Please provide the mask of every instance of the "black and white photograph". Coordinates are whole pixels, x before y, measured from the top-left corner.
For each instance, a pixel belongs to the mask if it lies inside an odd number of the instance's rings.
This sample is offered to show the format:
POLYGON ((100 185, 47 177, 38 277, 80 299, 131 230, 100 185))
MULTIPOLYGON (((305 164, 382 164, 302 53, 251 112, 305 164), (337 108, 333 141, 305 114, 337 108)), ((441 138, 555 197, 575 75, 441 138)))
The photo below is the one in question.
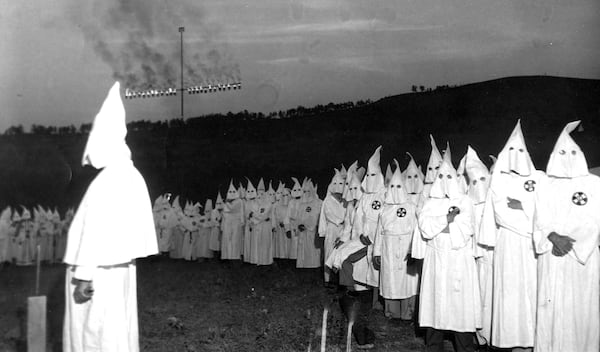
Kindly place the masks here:
POLYGON ((392 351, 411 352, 600 352, 600 2, 596 0, 79 0, 27 1, 0 0, 0 352, 223 352, 228 351, 307 352, 392 351))

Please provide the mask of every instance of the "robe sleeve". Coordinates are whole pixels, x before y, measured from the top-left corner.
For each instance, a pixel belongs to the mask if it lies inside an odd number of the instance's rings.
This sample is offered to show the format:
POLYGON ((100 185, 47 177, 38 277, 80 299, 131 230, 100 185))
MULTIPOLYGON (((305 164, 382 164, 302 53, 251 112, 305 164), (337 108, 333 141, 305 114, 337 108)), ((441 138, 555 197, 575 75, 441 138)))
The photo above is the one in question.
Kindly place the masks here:
POLYGON ((363 234, 364 211, 362 206, 362 202, 360 201, 359 201, 354 217, 353 223, 350 236, 352 238, 357 238, 361 235, 363 234))
POLYGON ((345 219, 342 231, 340 235, 340 240, 344 242, 350 241, 351 237, 352 227, 353 222, 351 218, 353 212, 352 207, 351 209, 349 205, 346 210, 345 219))
POLYGON ((381 256, 382 243, 381 234, 383 230, 382 216, 380 215, 379 215, 374 238, 374 242, 373 255, 374 257, 379 256, 381 256))
POLYGON ((429 240, 433 239, 443 231, 448 225, 446 213, 440 214, 440 212, 433 209, 435 207, 434 200, 430 198, 424 205, 420 216, 418 221, 421 234, 425 240, 429 240))
POLYGON ((494 202, 492 200, 492 195, 490 190, 486 197, 484 208, 481 221, 480 226, 476 240, 477 244, 489 247, 496 247, 496 242, 497 230, 498 230, 495 218, 494 202))
POLYGON ((474 234, 474 221, 473 208, 471 203, 467 201, 462 201, 460 205, 460 213, 455 218, 453 222, 448 225, 450 232, 449 236, 452 249, 458 249, 465 246, 474 234))

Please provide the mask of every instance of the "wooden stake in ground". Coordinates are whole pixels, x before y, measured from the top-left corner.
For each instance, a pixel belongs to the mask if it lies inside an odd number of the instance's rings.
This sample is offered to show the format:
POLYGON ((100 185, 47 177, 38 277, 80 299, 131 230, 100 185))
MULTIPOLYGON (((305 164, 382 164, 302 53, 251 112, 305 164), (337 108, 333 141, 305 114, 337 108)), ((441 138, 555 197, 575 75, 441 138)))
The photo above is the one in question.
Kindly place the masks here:
POLYGON ((46 296, 39 296, 40 266, 41 254, 40 245, 37 245, 36 273, 35 294, 37 296, 28 297, 27 304, 27 352, 45 352, 46 348, 46 296))
POLYGON ((322 324, 321 339, 321 352, 325 352, 326 350, 326 341, 327 323, 328 307, 326 306, 324 307, 322 324))

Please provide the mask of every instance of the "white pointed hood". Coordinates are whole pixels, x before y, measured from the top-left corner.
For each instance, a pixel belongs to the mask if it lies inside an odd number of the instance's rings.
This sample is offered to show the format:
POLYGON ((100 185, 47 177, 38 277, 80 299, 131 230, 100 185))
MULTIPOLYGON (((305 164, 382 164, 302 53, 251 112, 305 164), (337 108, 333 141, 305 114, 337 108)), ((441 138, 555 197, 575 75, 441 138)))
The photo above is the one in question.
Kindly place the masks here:
POLYGON ((303 182, 302 189, 303 193, 302 198, 302 202, 309 202, 315 199, 316 191, 314 186, 311 180, 309 179, 308 179, 303 182))
POLYGON ((367 171, 362 181, 361 185, 365 193, 376 193, 384 188, 384 177, 381 170, 380 163, 380 152, 383 146, 378 146, 370 158, 367 167, 367 171))
POLYGON ((446 146, 446 147, 443 152, 442 159, 448 162, 452 165, 453 165, 452 160, 451 151, 450 146, 448 140, 446 146))
POLYGON ((340 174, 343 179, 345 179, 347 175, 347 170, 344 165, 345 164, 341 164, 340 174))
POLYGON ((257 195, 257 191, 256 189, 250 180, 251 179, 247 179, 247 186, 245 192, 245 199, 248 200, 256 199, 257 195))
POLYGON ((350 189, 349 194, 350 200, 358 200, 362 197, 363 193, 361 186, 361 180, 359 175, 359 171, 352 173, 352 178, 350 182, 350 189))
POLYGON ((392 168, 391 168, 390 164, 387 164, 386 170, 384 178, 384 185, 386 188, 389 183, 393 174, 392 168))
POLYGON ((125 115, 125 111, 120 94, 120 86, 119 82, 115 82, 108 94, 100 110, 94 120, 83 155, 82 162, 82 166, 90 165, 95 168, 100 169, 110 165, 125 162, 131 161, 131 153, 125 142, 127 132, 125 115))
POLYGON ((275 203, 276 199, 276 192, 273 188, 271 182, 269 182, 269 186, 266 192, 267 199, 272 203, 275 203))
POLYGON ((432 135, 430 135, 431 153, 428 161, 426 173, 424 183, 433 183, 437 175, 437 173, 442 162, 442 157, 437 147, 434 139, 432 135))
POLYGON ((286 207, 289 203, 291 197, 291 193, 290 189, 286 188, 284 188, 282 192, 281 204, 286 207))
POLYGON ((275 201, 280 202, 281 202, 283 195, 284 188, 285 188, 282 182, 280 181, 276 190, 275 191, 275 201))
POLYGON ((204 210, 204 214, 210 214, 212 212, 213 208, 213 204, 211 199, 207 199, 205 203, 204 210))
POLYGON ((461 194, 467 194, 468 188, 468 181, 466 177, 466 172, 465 168, 466 160, 467 155, 465 154, 461 159, 458 166, 456 170, 457 172, 457 180, 461 194))
POLYGON ((448 198, 453 199, 458 198, 461 194, 458 184, 456 171, 452 165, 448 161, 444 160, 441 165, 438 171, 437 177, 432 185, 430 192, 430 198, 448 198))
POLYGON ((506 144, 498 156, 498 160, 495 164, 494 169, 498 171, 507 173, 514 172, 522 176, 529 176, 535 169, 532 161, 527 149, 521 128, 520 120, 519 119, 506 144))
POLYGON ((238 191, 241 199, 246 199, 246 191, 242 184, 241 185, 241 181, 239 184, 238 191))
POLYGON ((385 204, 400 204, 404 203, 408 200, 408 196, 403 183, 403 179, 398 162, 394 159, 396 166, 395 170, 391 176, 387 186, 385 197, 385 204))
POLYGON ((351 191, 350 184, 358 166, 358 161, 356 161, 347 169, 346 176, 344 182, 344 189, 342 194, 342 198, 347 201, 352 201, 353 199, 351 193, 351 191))
POLYGON ((256 189, 257 191, 257 196, 261 196, 266 192, 265 183, 262 177, 261 177, 258 184, 256 189))
POLYGON ((344 192, 345 184, 345 180, 341 173, 341 172, 336 169, 334 169, 334 174, 328 187, 328 193, 337 193, 341 194, 344 192))
POLYGON ((292 178, 292 179, 294 183, 291 190, 291 197, 294 198, 298 198, 302 197, 303 193, 302 191, 302 187, 300 183, 297 178, 293 177, 292 178))
POLYGON ((215 203, 215 209, 219 210, 223 210, 224 206, 223 198, 222 197, 219 190, 215 203))
POLYGON ((233 182, 231 181, 227 192, 226 199, 228 200, 232 200, 239 199, 240 197, 239 191, 237 190, 233 184, 233 182))
POLYGON ((569 123, 565 126, 558 139, 550 156, 546 172, 548 176, 564 178, 571 178, 585 176, 589 174, 586 158, 579 146, 575 142, 570 135, 571 132, 576 129, 580 122, 581 121, 574 121, 569 123))
POLYGON ((2 212, 0 215, 0 231, 2 231, 7 228, 10 224, 11 220, 12 212, 11 208, 8 205, 2 212))
POLYGON ((405 187, 405 191, 410 194, 418 194, 422 193, 424 185, 423 184, 423 177, 422 173, 417 166, 411 154, 407 153, 410 158, 408 165, 403 174, 404 179, 403 180, 405 187))
POLYGON ((469 180, 468 189, 468 194, 473 201, 474 204, 484 203, 490 183, 490 173, 484 163, 481 161, 476 152, 472 147, 468 146, 467 153, 465 159, 465 169, 469 180))

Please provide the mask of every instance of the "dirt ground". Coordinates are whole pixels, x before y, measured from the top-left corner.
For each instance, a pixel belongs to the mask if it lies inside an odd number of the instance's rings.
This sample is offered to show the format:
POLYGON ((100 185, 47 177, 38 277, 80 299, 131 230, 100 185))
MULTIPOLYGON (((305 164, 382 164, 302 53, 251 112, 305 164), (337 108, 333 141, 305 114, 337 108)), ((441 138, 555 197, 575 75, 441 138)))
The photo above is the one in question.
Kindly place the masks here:
MULTIPOLYGON (((339 308, 336 291, 323 288, 321 269, 295 269, 290 262, 268 267, 259 267, 247 264, 236 267, 220 261, 190 262, 151 258, 138 261, 138 307, 141 351, 181 351, 185 352, 206 351, 320 351, 321 325, 324 306, 330 306, 327 334, 327 351, 345 351, 345 335, 346 323, 339 308)), ((0 269, 0 351, 23 351, 23 330, 26 296, 34 295, 35 268, 10 266, 0 269)), ((61 351, 61 334, 64 305, 64 265, 42 265, 41 294, 48 297, 48 351, 61 351)), ((422 331, 418 330, 410 323, 389 321, 381 311, 375 310, 371 316, 371 324, 377 338, 375 351, 423 351, 422 331)))

